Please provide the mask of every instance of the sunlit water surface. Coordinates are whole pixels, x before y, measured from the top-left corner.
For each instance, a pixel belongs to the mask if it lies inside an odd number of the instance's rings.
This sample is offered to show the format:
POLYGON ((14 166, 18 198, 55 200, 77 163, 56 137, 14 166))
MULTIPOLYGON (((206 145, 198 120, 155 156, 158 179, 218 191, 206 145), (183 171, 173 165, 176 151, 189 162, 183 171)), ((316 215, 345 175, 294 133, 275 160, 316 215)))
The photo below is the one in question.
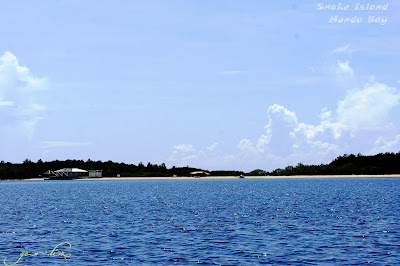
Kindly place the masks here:
POLYGON ((208 180, 202 179, 182 180, 56 181, 0 181, 0 259, 8 264, 16 262, 22 252, 34 253, 39 252, 48 253, 35 256, 23 256, 17 265, 102 265, 129 264, 136 265, 167 264, 186 265, 201 264, 234 265, 278 264, 293 265, 303 264, 334 265, 359 264, 400 265, 400 178, 326 179, 254 179, 208 180), (58 247, 58 256, 49 256, 54 247, 63 242, 69 242, 58 247), (72 255, 67 259, 63 259, 62 253, 72 255))

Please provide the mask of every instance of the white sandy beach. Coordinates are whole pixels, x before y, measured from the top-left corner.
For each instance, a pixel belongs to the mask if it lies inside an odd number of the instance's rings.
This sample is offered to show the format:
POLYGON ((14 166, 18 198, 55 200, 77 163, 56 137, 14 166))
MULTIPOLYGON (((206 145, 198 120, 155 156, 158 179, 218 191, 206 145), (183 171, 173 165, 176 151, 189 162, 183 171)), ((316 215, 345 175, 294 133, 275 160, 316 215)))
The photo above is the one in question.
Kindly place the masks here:
MULTIPOLYGON (((273 179, 304 178, 355 178, 378 177, 382 178, 385 177, 396 177, 400 178, 400 174, 394 174, 392 175, 315 175, 311 176, 307 175, 293 176, 246 176, 245 179, 273 179)), ((205 177, 149 177, 111 177, 95 178, 91 178, 77 179, 80 180, 138 180, 159 179, 163 179, 170 180, 174 179, 178 180, 185 179, 238 179, 238 176, 209 176, 205 177)))
MULTIPOLYGON (((379 178, 384 178, 388 177, 393 178, 400 178, 400 174, 392 174, 390 175, 309 175, 287 176, 245 176, 244 180, 245 179, 291 179, 302 178, 300 179, 309 178, 372 178, 370 177, 379 178)), ((209 176, 205 177, 113 177, 93 178, 89 178, 89 177, 77 179, 71 179, 74 180, 89 180, 93 181, 100 180, 164 180, 184 180, 191 179, 195 180, 202 179, 239 179, 239 176, 209 176)), ((6 179, 1 181, 43 181, 46 179, 40 178, 34 178, 30 179, 6 179)))

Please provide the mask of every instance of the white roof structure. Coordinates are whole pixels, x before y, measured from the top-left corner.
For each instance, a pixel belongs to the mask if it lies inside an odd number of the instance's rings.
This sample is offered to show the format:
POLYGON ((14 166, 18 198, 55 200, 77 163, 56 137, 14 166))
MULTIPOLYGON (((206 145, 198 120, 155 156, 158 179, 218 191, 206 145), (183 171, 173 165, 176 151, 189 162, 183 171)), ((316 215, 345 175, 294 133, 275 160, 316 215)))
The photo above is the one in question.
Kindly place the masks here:
POLYGON ((62 169, 54 171, 57 172, 72 173, 87 173, 88 171, 82 169, 76 168, 64 168, 62 169))
POLYGON ((210 174, 205 171, 193 171, 195 172, 190 172, 190 174, 204 174, 208 175, 210 174))

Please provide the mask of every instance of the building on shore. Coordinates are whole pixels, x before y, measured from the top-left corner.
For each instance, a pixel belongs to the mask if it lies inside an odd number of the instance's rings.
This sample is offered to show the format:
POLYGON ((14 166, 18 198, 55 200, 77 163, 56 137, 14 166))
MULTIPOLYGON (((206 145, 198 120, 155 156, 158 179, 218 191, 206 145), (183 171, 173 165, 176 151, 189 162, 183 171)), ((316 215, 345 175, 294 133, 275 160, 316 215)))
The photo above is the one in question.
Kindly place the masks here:
POLYGON ((102 171, 104 170, 90 170, 88 171, 89 173, 89 177, 92 178, 102 178, 102 171))
POLYGON ((202 177, 209 176, 210 174, 204 171, 193 171, 195 172, 190 172, 190 176, 193 177, 202 177))
POLYGON ((87 171, 82 169, 76 168, 63 168, 55 171, 49 170, 43 175, 47 176, 50 179, 66 179, 83 178, 88 177, 97 178, 101 178, 102 176, 102 170, 91 170, 87 171))

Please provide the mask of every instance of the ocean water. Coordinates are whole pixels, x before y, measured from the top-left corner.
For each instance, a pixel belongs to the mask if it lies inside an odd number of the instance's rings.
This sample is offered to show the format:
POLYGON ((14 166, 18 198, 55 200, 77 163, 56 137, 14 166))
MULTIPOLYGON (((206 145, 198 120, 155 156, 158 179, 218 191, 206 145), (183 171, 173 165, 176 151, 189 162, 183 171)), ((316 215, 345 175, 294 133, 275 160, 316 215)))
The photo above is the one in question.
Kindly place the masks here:
POLYGON ((223 265, 256 265, 260 264, 287 265, 350 265, 355 264, 400 265, 400 178, 365 178, 343 179, 328 178, 324 179, 227 179, 152 180, 84 181, 0 181, 0 264, 31 265, 47 264, 54 265, 190 265, 200 264, 223 265))

